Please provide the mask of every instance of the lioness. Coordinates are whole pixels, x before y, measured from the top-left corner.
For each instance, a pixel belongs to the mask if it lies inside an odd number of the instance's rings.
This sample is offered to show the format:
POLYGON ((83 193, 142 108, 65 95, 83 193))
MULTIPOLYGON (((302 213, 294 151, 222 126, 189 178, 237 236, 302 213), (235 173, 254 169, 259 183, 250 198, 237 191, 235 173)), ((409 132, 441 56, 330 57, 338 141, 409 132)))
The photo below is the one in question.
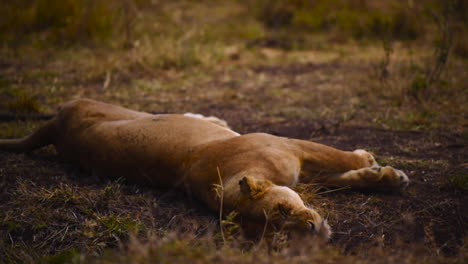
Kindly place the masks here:
POLYGON ((60 155, 100 174, 123 177, 132 182, 168 187, 177 187, 198 198, 213 210, 222 210, 223 214, 236 210, 244 222, 266 222, 279 229, 316 232, 328 239, 331 233, 329 225, 314 209, 306 205, 296 192, 291 189, 299 182, 315 182, 327 185, 375 189, 397 189, 406 187, 409 181, 405 173, 390 167, 380 167, 372 155, 363 150, 343 151, 317 143, 259 133, 241 135, 233 131, 215 117, 205 118, 199 115, 153 114, 134 111, 117 106, 87 99, 81 99, 65 103, 54 118, 32 134, 22 139, 0 139, 0 151, 23 152, 53 144, 60 155))

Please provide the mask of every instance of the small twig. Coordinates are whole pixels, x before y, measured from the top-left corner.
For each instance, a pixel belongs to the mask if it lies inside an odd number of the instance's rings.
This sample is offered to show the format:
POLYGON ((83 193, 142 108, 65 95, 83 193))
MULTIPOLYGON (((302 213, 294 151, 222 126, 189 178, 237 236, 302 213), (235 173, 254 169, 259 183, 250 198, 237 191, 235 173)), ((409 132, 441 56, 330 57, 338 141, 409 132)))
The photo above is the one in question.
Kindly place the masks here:
POLYGON ((9 238, 12 244, 13 245, 14 245, 14 241, 10 233, 8 233, 9 238))
POLYGON ((343 190, 350 189, 350 186, 346 186, 339 188, 330 190, 317 193, 315 194, 318 195, 328 193, 330 193, 343 190))
POLYGON ((65 236, 68 232, 69 226, 67 226, 63 236, 62 237, 60 241, 62 242, 64 240, 65 236))
POLYGON ((256 252, 264 240, 268 224, 268 215, 265 210, 264 208, 263 211, 265 218, 265 222, 263 230, 262 235, 259 242, 256 247, 255 247, 253 251, 256 252))
POLYGON ((105 90, 107 89, 111 81, 111 72, 109 69, 106 73, 105 78, 103 85, 102 89, 103 88, 105 90))
POLYGON ((226 241, 223 229, 222 217, 223 213, 223 204, 224 192, 224 188, 222 178, 220 172, 219 167, 217 167, 217 171, 220 184, 221 192, 222 193, 218 193, 220 197, 220 201, 219 218, 219 222, 221 234, 224 244, 226 241))

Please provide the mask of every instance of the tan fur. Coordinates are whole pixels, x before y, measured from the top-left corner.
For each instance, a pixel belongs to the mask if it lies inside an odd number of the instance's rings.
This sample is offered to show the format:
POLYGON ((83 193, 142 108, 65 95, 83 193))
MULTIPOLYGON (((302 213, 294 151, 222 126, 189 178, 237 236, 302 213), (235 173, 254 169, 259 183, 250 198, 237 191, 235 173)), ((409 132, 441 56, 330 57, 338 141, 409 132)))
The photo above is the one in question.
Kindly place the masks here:
POLYGON ((129 181, 157 186, 177 187, 198 198, 213 210, 220 210, 220 190, 223 197, 223 212, 228 213, 235 209, 245 221, 267 221, 281 229, 315 231, 328 239, 331 232, 327 223, 314 209, 306 206, 297 193, 289 188, 295 186, 298 181, 319 183, 336 186, 349 186, 359 188, 397 189, 408 185, 408 177, 402 172, 389 167, 380 168, 371 154, 362 150, 351 152, 338 150, 321 144, 260 133, 241 135, 231 130, 220 120, 212 117, 208 118, 197 115, 153 115, 87 99, 70 101, 63 105, 55 118, 31 135, 22 139, 0 140, 0 150, 22 152, 50 144, 54 145, 60 155, 85 167, 110 176, 124 177, 129 181))

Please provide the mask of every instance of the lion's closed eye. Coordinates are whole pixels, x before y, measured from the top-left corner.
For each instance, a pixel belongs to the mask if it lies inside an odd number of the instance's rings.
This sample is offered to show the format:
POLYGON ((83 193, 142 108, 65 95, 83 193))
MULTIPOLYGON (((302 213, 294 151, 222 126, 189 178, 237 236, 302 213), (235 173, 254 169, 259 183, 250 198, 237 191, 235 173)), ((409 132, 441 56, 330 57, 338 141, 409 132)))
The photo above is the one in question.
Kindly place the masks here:
POLYGON ((315 230, 315 225, 312 220, 307 220, 307 222, 308 226, 311 231, 315 231, 316 229, 315 230))

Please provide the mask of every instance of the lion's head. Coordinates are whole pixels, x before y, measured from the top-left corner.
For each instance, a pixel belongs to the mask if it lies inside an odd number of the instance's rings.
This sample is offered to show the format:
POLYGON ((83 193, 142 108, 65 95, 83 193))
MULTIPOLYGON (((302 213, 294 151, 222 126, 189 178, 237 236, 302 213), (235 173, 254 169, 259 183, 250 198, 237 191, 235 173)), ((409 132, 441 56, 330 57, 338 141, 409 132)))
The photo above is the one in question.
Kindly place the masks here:
POLYGON ((314 209, 306 206, 298 194, 294 191, 287 187, 275 185, 271 181, 263 179, 258 179, 254 177, 247 176, 242 178, 239 182, 241 197, 238 208, 242 213, 256 219, 264 219, 280 230, 296 232, 310 232, 318 235, 326 240, 330 239, 331 233, 330 227, 326 220, 321 217, 314 209))

